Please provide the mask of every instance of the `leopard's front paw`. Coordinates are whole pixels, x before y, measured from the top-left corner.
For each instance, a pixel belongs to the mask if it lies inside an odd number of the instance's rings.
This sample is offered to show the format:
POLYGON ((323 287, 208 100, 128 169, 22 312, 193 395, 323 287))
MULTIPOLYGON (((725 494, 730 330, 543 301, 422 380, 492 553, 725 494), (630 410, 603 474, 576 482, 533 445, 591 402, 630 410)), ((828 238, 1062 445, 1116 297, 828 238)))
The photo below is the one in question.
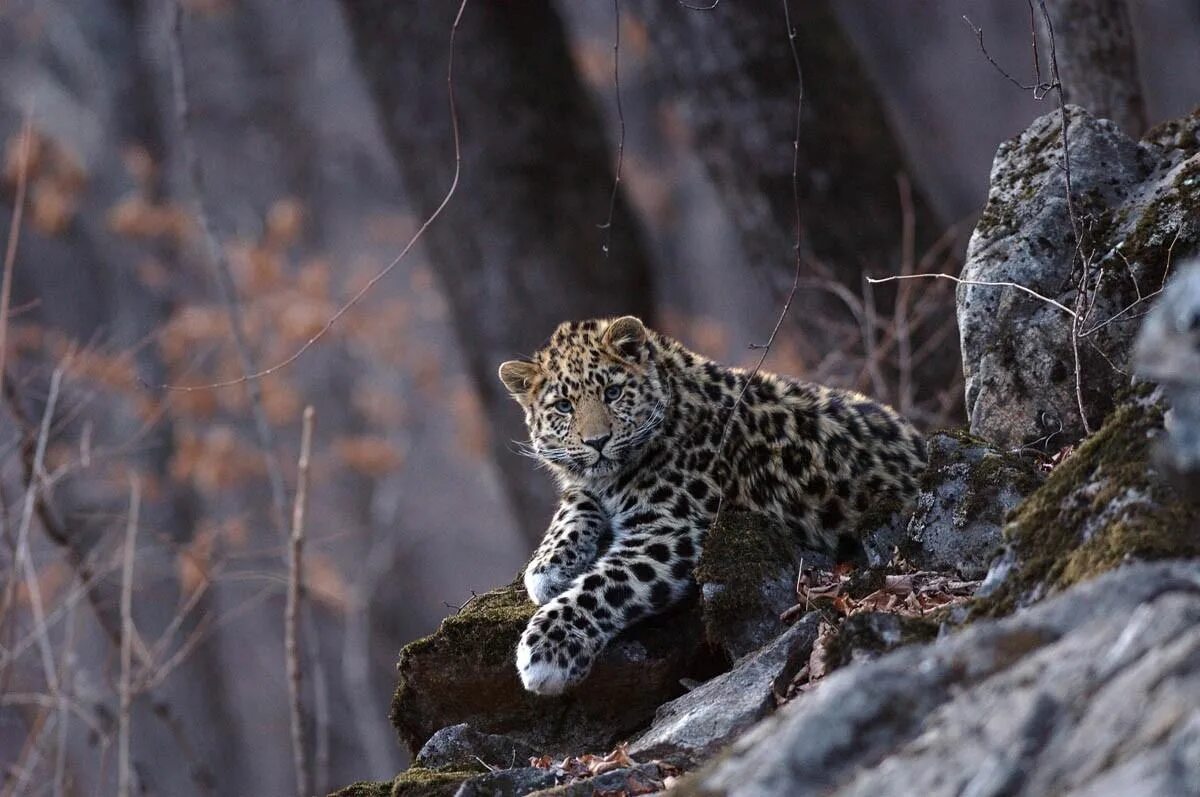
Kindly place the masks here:
POLYGON ((564 592, 571 584, 571 575, 559 567, 534 564, 530 564, 524 573, 524 585, 531 600, 537 605, 543 605, 564 592))
POLYGON ((516 663, 521 680, 526 690, 541 695, 558 695, 582 681, 590 672, 595 655, 593 642, 574 621, 577 609, 558 601, 540 609, 530 621, 523 633, 516 652, 516 663))

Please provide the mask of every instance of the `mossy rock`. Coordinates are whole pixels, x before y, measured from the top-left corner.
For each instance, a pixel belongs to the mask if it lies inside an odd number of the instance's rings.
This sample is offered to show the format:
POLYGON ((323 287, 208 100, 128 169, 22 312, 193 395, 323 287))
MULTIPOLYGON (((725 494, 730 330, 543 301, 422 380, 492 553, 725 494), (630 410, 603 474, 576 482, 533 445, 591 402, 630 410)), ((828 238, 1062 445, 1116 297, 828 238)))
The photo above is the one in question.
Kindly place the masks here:
POLYGON ((831 562, 826 555, 801 549, 794 536, 762 515, 738 511, 723 512, 708 534, 696 573, 701 592, 702 614, 706 641, 722 650, 731 661, 762 647, 788 628, 778 616, 796 602, 795 581, 801 559, 811 565, 831 562))
POLYGON ((1163 430, 1163 409, 1144 396, 1119 406, 1103 426, 1050 474, 1045 483, 1017 508, 1003 529, 1013 563, 1010 573, 994 592, 977 603, 973 615, 1003 615, 1050 592, 1060 590, 1131 561, 1200 556, 1196 506, 1179 494, 1155 467, 1152 451, 1163 430))
POLYGON ((352 784, 336 792, 332 793, 327 797, 453 797, 465 781, 478 776, 487 771, 481 766, 475 769, 427 768, 414 766, 406 770, 390 781, 365 781, 352 784))
POLYGON ((712 657, 703 642, 699 609, 694 601, 635 625, 611 643, 585 682, 565 695, 549 697, 526 693, 517 677, 514 648, 534 608, 520 584, 516 582, 479 596, 458 613, 444 620, 436 633, 403 647, 398 664, 399 682, 393 698, 391 718, 404 744, 415 754, 431 735, 443 727, 465 722, 481 732, 507 734, 548 755, 606 750, 650 722, 658 705, 682 693, 681 679, 712 674, 712 657))

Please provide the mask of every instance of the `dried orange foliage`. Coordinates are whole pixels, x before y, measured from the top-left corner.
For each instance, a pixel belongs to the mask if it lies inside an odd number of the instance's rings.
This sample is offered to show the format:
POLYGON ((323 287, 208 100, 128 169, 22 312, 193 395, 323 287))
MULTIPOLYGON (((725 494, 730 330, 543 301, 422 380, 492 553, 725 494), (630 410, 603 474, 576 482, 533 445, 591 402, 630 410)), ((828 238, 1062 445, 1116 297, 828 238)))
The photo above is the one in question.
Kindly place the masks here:
MULTIPOLYGON (((785 702, 798 694, 812 689, 817 681, 826 676, 835 667, 833 651, 840 633, 840 624, 846 618, 863 612, 881 612, 907 617, 921 617, 935 610, 967 602, 983 582, 963 580, 943 573, 913 570, 883 576, 883 586, 857 599, 850 592, 854 571, 850 565, 839 565, 832 570, 810 569, 801 571, 796 584, 798 603, 783 613, 781 619, 789 622, 814 609, 823 609, 827 615, 820 622, 817 637, 806 665, 801 668, 783 693, 775 695, 779 702, 785 702)), ((903 570, 906 564, 902 561, 898 564, 903 570)))
MULTIPOLYGON (((78 156, 64 145, 35 129, 29 133, 27 174, 30 200, 30 220, 35 229, 47 235, 56 235, 64 232, 76 215, 81 195, 86 186, 87 174, 78 156)), ((9 186, 15 186, 22 170, 22 154, 26 149, 25 135, 23 129, 10 136, 5 145, 3 169, 3 180, 9 186)))
POLYGON ((382 436, 361 435, 339 437, 333 443, 333 451, 338 459, 353 470, 365 475, 374 477, 386 475, 394 471, 401 465, 403 458, 392 443, 382 436))
POLYGON ((176 552, 175 567, 182 594, 185 599, 197 590, 205 587, 211 579, 211 574, 215 544, 218 537, 218 530, 207 524, 201 527, 190 541, 176 552))
POLYGON ((230 426, 215 425, 199 431, 187 430, 176 432, 176 450, 170 464, 170 476, 176 480, 193 483, 200 492, 214 494, 262 475, 263 469, 261 454, 241 440, 230 426))
POLYGON ((327 554, 320 553, 310 553, 304 559, 305 581, 305 588, 311 596, 335 611, 344 611, 348 603, 349 588, 338 567, 327 554))
MULTIPOLYGON (((56 605, 60 596, 69 585, 73 572, 67 564, 61 560, 53 559, 37 566, 36 573, 36 585, 43 605, 56 605)), ((19 579, 15 586, 15 601, 18 606, 26 607, 30 605, 31 597, 27 582, 23 579, 19 579)))
POLYGON ((464 382, 460 382, 451 392, 449 404, 451 417, 454 423, 458 444, 455 449, 476 457, 484 457, 488 450, 490 437, 483 409, 476 392, 464 382))
POLYGON ((145 239, 163 239, 179 244, 185 243, 194 233, 194 220, 182 207, 173 203, 155 203, 140 195, 131 195, 123 199, 109 209, 107 220, 108 228, 116 234, 132 238, 145 239))

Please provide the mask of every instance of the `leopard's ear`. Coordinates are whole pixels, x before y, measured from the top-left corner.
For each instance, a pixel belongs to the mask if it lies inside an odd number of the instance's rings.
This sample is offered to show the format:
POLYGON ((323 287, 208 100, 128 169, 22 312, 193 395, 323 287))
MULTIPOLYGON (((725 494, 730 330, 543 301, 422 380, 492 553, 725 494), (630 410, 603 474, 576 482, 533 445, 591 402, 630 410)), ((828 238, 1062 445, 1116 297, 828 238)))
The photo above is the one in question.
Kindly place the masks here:
POLYGON ((602 338, 603 344, 623 359, 636 362, 641 360, 648 334, 646 329, 641 320, 633 316, 623 316, 611 322, 605 331, 602 338))
POLYGON ((538 377, 541 373, 540 368, 534 363, 523 360, 512 360, 501 363, 498 373, 500 379, 513 397, 521 403, 526 403, 538 377))

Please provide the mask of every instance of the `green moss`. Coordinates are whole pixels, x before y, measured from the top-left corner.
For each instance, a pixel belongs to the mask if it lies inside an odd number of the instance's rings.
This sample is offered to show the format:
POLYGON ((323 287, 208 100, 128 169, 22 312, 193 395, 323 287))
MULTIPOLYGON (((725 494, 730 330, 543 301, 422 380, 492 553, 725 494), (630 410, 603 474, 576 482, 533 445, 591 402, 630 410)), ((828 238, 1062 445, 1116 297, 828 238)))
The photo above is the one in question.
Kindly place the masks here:
POLYGON ((1043 589, 1058 590, 1117 567, 1126 560, 1200 555, 1200 540, 1189 531, 1195 512, 1154 470, 1149 459, 1152 440, 1162 431, 1162 411, 1158 407, 1129 402, 1119 407, 1100 430, 1052 472, 1047 481, 1015 510, 1005 528, 1005 535, 1017 555, 1018 568, 995 594, 975 605, 973 615, 999 616, 1011 612, 1021 601, 1043 589))
POLYGON ((718 585, 722 588, 704 607, 704 624, 706 637, 712 641, 736 636, 737 630, 762 602, 761 584, 783 572, 789 572, 796 564, 795 544, 790 535, 761 516, 748 512, 731 511, 722 513, 720 520, 711 530, 706 538, 702 555, 695 571, 698 583, 718 585))
POLYGON ((363 781, 354 783, 328 795, 328 797, 391 797, 393 781, 363 781))
POLYGON ((452 797, 464 781, 481 773, 484 769, 474 770, 430 769, 412 767, 395 778, 391 785, 390 797, 452 797))
POLYGON ((511 657, 514 641, 537 609, 518 580, 504 587, 477 596, 459 612, 443 620, 436 633, 413 642, 403 648, 400 655, 401 667, 406 656, 418 655, 438 645, 472 651, 474 660, 483 665, 499 665, 511 657))

